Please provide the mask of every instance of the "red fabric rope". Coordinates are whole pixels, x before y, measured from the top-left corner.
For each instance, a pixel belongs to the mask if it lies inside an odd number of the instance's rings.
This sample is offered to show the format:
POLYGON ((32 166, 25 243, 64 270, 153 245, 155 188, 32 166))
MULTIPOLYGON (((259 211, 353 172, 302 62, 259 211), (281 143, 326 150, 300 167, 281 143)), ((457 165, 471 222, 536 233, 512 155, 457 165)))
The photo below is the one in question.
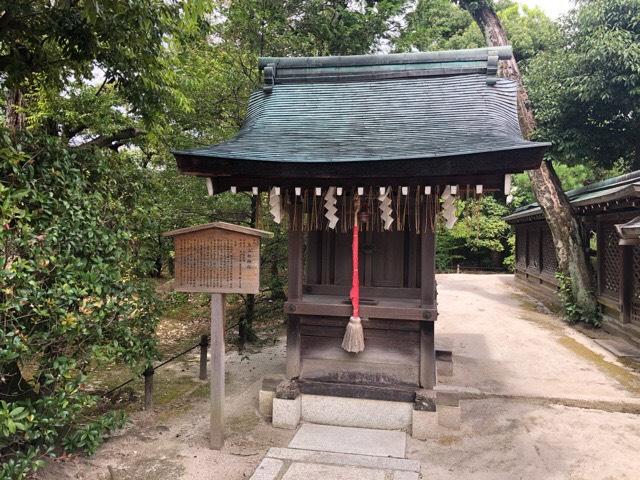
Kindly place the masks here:
POLYGON ((353 227, 352 252, 352 286, 350 292, 350 297, 353 309, 352 317, 359 317, 359 305, 360 301, 359 286, 359 268, 358 270, 359 260, 358 255, 359 243, 358 226, 356 221, 353 227))

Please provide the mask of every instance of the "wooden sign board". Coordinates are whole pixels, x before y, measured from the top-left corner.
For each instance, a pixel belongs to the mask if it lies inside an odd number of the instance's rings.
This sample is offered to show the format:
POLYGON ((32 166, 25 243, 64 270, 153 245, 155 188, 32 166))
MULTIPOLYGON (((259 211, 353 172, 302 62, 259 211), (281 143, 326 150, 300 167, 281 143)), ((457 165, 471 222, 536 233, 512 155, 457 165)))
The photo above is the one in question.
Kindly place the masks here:
POLYGON ((162 235, 174 238, 175 254, 174 262, 175 270, 174 290, 184 292, 227 293, 258 294, 259 290, 260 270, 260 239, 272 236, 269 232, 221 222, 215 222, 208 224, 177 230, 162 235))

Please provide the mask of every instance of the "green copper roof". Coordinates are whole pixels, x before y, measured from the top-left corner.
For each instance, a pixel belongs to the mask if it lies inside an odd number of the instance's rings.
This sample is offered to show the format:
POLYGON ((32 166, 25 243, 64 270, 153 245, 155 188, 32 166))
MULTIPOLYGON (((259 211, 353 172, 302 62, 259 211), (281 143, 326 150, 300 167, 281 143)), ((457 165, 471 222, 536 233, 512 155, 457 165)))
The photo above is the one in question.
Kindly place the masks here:
POLYGON ((516 83, 494 76, 499 58, 510 58, 511 52, 509 47, 495 50, 486 49, 410 54, 304 58, 266 58, 259 60, 265 75, 265 87, 251 95, 246 122, 235 138, 221 144, 174 153, 179 157, 195 157, 231 160, 249 160, 273 162, 324 163, 417 159, 423 159, 493 152, 539 149, 540 155, 548 144, 524 141, 519 127, 516 106, 516 83))
MULTIPOLYGON (((619 176, 611 178, 582 187, 565 192, 574 207, 578 207, 614 201, 629 198, 640 198, 640 170, 619 176)), ((535 215, 541 214, 542 210, 537 203, 533 203, 520 207, 512 214, 503 218, 508 222, 522 220, 535 215)))

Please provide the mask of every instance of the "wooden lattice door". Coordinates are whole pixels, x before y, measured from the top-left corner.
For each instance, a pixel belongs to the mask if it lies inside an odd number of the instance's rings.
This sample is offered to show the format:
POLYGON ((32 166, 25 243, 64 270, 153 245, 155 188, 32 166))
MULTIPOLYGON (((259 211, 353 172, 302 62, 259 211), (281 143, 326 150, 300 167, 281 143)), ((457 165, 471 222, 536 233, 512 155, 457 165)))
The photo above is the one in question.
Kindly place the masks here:
POLYGON ((633 246, 632 263, 632 272, 631 276, 632 280, 632 285, 631 308, 629 320, 640 327, 640 246, 633 246))
POLYGON ((602 223, 600 231, 601 239, 599 251, 599 259, 600 263, 599 267, 600 277, 599 282, 601 294, 616 300, 618 300, 621 283, 622 264, 621 263, 622 251, 619 245, 619 237, 615 228, 614 223, 602 223))

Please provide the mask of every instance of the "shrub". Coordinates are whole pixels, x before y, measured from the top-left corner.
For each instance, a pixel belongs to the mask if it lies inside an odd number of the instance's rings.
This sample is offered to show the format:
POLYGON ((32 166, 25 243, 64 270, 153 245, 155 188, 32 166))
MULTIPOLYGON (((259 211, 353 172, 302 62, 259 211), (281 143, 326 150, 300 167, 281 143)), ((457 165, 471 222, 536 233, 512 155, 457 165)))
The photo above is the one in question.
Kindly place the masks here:
POLYGON ((91 149, 71 149, 52 137, 26 137, 15 147, 6 135, 0 135, 0 323, 0 461, 0 478, 23 478, 40 465, 41 456, 57 454, 61 450, 78 449, 93 453, 104 432, 121 424, 121 417, 110 414, 93 418, 89 415, 97 400, 82 389, 86 374, 107 362, 122 361, 139 370, 154 357, 155 304, 151 289, 135 276, 138 266, 131 256, 132 237, 127 222, 129 212, 123 199, 110 174, 113 156, 91 149))

